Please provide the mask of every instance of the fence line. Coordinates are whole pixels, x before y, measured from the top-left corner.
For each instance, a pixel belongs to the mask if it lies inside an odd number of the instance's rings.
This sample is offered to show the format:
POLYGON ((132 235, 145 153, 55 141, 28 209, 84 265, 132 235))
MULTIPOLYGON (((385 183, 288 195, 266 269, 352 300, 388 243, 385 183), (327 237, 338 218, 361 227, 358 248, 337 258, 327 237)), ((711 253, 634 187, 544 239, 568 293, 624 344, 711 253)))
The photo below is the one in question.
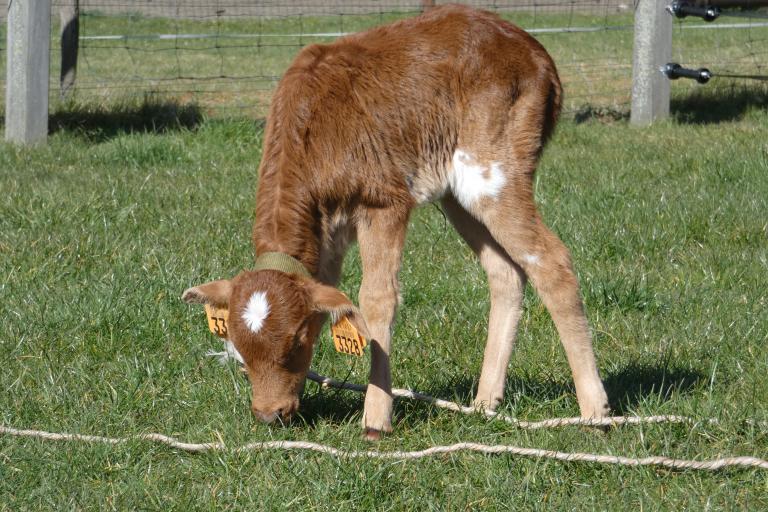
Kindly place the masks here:
MULTIPOLYGON (((323 38, 336 38, 349 35, 354 32, 335 32, 313 33, 258 34, 212 34, 208 33, 192 34, 167 34, 133 35, 122 34, 110 35, 82 36, 78 39, 82 41, 92 41, 157 40, 216 39, 252 39, 290 37, 323 38)), ((634 25, 618 25, 616 26, 594 27, 566 27, 532 28, 521 27, 527 32, 533 34, 580 33, 586 33, 616 30, 632 30, 634 25)), ((754 23, 698 24, 687 24, 679 26, 680 30, 699 29, 710 29, 714 30, 722 29, 757 28, 768 27, 768 22, 754 23)))
MULTIPOLYGON (((726 102, 740 94, 751 94, 756 98, 764 97, 768 91, 764 84, 768 75, 765 44, 768 40, 767 3, 746 0, 742 3, 755 8, 750 10, 725 10, 729 7, 733 8, 737 2, 707 2, 716 6, 720 4, 722 17, 735 16, 741 19, 735 23, 724 23, 720 17, 705 23, 701 18, 693 17, 675 19, 673 53, 669 65, 678 64, 686 72, 681 75, 695 80, 676 80, 672 86, 679 99, 705 98, 705 102, 726 102), (703 80, 699 71, 705 71, 706 76, 703 80), (709 76, 717 79, 708 81, 709 76), (717 95, 723 99, 713 99, 717 95)), ((671 73, 669 78, 677 78, 677 74, 671 73)))
MULTIPOLYGON (((149 97, 163 102, 192 103, 208 114, 235 108, 247 116, 258 117, 265 114, 270 98, 269 91, 299 49, 309 43, 320 42, 419 13, 425 3, 420 0, 382 0, 378 2, 336 0, 332 3, 309 0, 287 5, 276 2, 246 2, 238 0, 78 0, 53 0, 53 8, 69 12, 59 22, 77 28, 67 33, 79 32, 75 45, 52 45, 49 100, 54 109, 67 108, 73 104, 94 104, 107 109, 149 97), (201 84, 215 81, 219 85, 218 93, 201 84), (61 75, 61 82, 58 88, 55 80, 61 75)), ((625 65, 599 66, 587 71, 585 67, 596 53, 615 61, 616 54, 625 54, 624 60, 630 60, 631 3, 620 0, 505 0, 499 2, 473 1, 464 3, 495 10, 505 16, 515 15, 515 21, 537 36, 554 55, 561 68, 574 70, 561 76, 566 92, 565 112, 572 112, 590 102, 617 109, 629 101, 629 73, 625 65), (577 46, 586 50, 574 52, 569 38, 591 38, 577 46)))
MULTIPOLYGON (((140 1, 80 0, 80 63, 73 97, 82 102, 110 103, 150 95, 155 99, 196 103, 204 112, 213 113, 223 109, 247 108, 250 116, 263 116, 270 98, 265 94, 301 47, 312 42, 322 42, 383 23, 417 14, 424 2, 383 0, 376 3, 337 0, 333 3, 308 1, 283 7, 274 2, 256 4, 231 0, 199 0, 140 1), (193 80, 210 81, 223 78, 218 96, 214 91, 200 92, 193 80), (249 80, 259 83, 255 96, 249 80), (135 84, 134 91, 125 84, 135 84)), ((623 65, 595 67, 587 72, 583 69, 596 53, 612 59, 622 52, 629 61, 632 22, 630 2, 619 0, 506 0, 500 2, 472 1, 466 3, 495 10, 516 22, 538 37, 553 54, 561 70, 573 69, 575 73, 564 72, 562 78, 566 92, 566 112, 572 111, 594 101, 614 109, 629 103, 629 69, 623 65), (589 50, 574 53, 570 37, 591 39, 580 46, 589 50), (600 33, 619 33, 607 40, 600 33)), ((56 86, 52 83, 51 99, 56 106, 56 86)), ((55 7, 75 0, 54 0, 55 7)))
MULTIPOLYGON (((307 15, 367 14, 381 10, 391 10, 419 12, 430 3, 435 4, 449 3, 454 0, 435 2, 426 2, 422 0, 379 0, 375 1, 357 0, 304 0, 293 2, 287 2, 264 0, 257 2, 248 0, 80 0, 80 5, 83 10, 97 10, 106 14, 138 14, 151 17, 173 17, 206 19, 251 16, 292 16, 307 15)), ((498 1, 476 0, 466 0, 462 3, 485 9, 513 11, 566 11, 578 13, 600 14, 620 10, 631 10, 632 0, 502 0, 498 1)), ((55 6, 68 0, 52 0, 55 6)))
MULTIPOLYGON (((77 103, 95 104, 103 108, 146 100, 195 105, 204 112, 235 111, 252 118, 265 115, 276 81, 299 49, 307 44, 321 42, 417 13, 424 2, 417 0, 383 0, 375 3, 363 0, 336 0, 332 3, 310 0, 290 5, 273 2, 254 3, 238 0, 79 0, 79 64, 75 69, 64 63, 69 50, 59 52, 58 45, 52 45, 51 77, 56 77, 61 56, 61 87, 51 80, 48 99, 54 109, 68 108, 70 97, 77 103)), ((632 86, 632 2, 617 0, 506 0, 497 2, 469 1, 473 5, 493 9, 524 27, 541 41, 556 61, 564 88, 565 114, 606 111, 624 115, 629 108, 632 86)), ((707 67, 729 85, 745 76, 765 75, 764 43, 768 38, 766 21, 704 24, 694 17, 674 22, 673 61, 692 68, 707 67)), ((673 98, 698 92, 697 85, 677 82, 672 87, 673 98)), ((53 0, 54 8, 69 8, 78 0, 53 0)), ((652 66, 647 71, 654 80, 661 66, 652 66)), ((735 2, 721 2, 724 10, 735 2)), ((0 88, 8 85, 0 78, 0 88)), ((755 11, 739 12, 745 16, 755 11)))

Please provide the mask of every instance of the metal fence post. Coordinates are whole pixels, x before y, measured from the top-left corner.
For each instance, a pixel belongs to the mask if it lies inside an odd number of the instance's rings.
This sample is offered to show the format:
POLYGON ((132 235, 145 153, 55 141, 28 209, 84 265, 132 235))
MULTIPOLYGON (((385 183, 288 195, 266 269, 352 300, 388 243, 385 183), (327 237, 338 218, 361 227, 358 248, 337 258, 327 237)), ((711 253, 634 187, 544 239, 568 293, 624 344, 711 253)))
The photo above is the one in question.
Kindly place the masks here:
POLYGON ((48 97, 50 56, 51 0, 8 0, 7 32, 7 54, 5 126, 5 139, 14 143, 30 144, 46 140, 48 129, 48 97))
POLYGON ((665 118, 669 116, 670 88, 669 79, 659 71, 671 58, 672 33, 673 19, 665 10, 667 4, 667 0, 639 0, 635 11, 632 97, 630 122, 634 125, 645 126, 657 120, 665 118))

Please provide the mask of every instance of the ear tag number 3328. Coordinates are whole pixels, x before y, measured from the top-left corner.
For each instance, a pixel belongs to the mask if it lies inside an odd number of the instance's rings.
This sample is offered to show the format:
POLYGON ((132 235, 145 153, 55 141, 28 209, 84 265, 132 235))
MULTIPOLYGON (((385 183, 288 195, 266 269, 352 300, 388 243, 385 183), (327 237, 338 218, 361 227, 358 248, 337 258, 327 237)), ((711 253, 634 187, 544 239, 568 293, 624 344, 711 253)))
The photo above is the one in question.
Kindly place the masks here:
POLYGON ((217 308, 208 304, 205 304, 205 309, 207 317, 209 330, 214 334, 225 339, 228 334, 227 321, 228 323, 228 310, 225 308, 217 308))
POLYGON ((331 332, 335 347, 338 352, 357 356, 359 357, 363 355, 363 350, 366 346, 367 342, 363 336, 361 336, 355 327, 346 317, 342 317, 338 322, 331 326, 331 332))

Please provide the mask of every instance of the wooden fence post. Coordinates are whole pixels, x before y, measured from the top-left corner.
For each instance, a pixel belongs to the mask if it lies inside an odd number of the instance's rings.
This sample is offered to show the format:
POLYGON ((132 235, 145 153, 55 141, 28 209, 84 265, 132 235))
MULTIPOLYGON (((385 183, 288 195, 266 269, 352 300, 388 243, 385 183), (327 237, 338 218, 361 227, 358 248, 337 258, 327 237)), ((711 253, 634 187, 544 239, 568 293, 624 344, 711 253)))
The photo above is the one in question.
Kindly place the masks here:
POLYGON ((79 0, 62 0, 60 10, 60 24, 61 63, 60 84, 60 95, 61 99, 65 99, 75 82, 79 45, 79 0))
POLYGON ((645 126, 669 116, 670 89, 669 79, 661 72, 661 68, 671 59, 672 32, 673 21, 671 15, 665 11, 668 2, 662 0, 639 0, 635 11, 632 97, 630 122, 634 125, 645 126))
POLYGON ((7 67, 6 78, 5 139, 14 143, 29 144, 44 141, 48 131, 48 98, 50 55, 51 0, 10 0, 8 4, 7 29, 7 67))

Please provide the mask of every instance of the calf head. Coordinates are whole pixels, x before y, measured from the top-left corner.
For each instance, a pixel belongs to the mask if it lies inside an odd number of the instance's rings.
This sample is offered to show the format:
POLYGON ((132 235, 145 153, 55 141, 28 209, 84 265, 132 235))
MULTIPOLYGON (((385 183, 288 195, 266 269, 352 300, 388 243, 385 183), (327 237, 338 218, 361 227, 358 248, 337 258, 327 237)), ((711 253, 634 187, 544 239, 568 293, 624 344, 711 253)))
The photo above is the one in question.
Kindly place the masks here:
POLYGON ((206 304, 229 309, 228 337, 242 357, 252 386, 252 411, 260 419, 268 423, 278 418, 288 421, 298 408, 300 394, 310 366, 314 344, 327 314, 334 320, 346 316, 364 337, 368 337, 368 331, 361 313, 343 293, 333 287, 322 284, 311 278, 274 270, 243 271, 232 280, 218 280, 187 289, 182 296, 184 302, 206 304))

